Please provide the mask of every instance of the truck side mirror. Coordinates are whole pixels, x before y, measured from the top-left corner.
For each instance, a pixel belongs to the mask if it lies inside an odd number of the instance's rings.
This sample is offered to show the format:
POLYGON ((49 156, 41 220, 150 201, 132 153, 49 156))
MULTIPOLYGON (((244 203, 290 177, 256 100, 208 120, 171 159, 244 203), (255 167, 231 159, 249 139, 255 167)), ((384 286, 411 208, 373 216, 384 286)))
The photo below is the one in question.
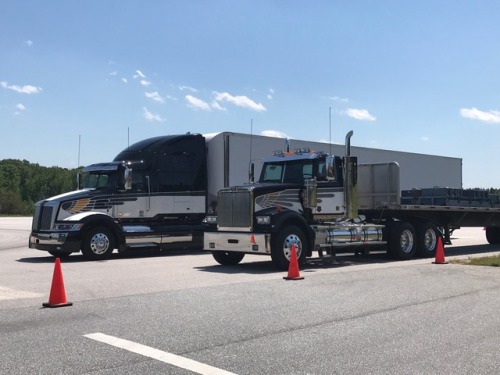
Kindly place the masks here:
POLYGON ((85 172, 83 172, 83 168, 79 170, 78 169, 76 176, 77 190, 80 190, 84 188, 86 183, 86 180, 88 176, 89 175, 85 172))
POLYGON ((315 178, 311 179, 306 179, 305 182, 305 186, 304 203, 303 203, 305 208, 316 208, 317 206, 317 182, 315 178))
POLYGON ((329 182, 330 181, 336 180, 335 171, 335 157, 333 156, 327 156, 326 159, 326 178, 329 182))
POLYGON ((249 183, 254 183, 254 164, 252 161, 249 166, 249 183))
POLYGON ((132 187, 132 169, 125 167, 124 169, 123 188, 119 190, 122 191, 126 191, 131 189, 132 187))

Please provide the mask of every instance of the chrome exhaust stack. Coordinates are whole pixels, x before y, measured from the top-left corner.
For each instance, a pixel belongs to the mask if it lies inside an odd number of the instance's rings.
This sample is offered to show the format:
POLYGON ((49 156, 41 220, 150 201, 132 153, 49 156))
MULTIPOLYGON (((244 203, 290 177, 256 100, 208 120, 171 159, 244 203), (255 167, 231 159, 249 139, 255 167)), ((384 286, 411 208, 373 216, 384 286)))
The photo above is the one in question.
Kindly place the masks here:
POLYGON ((345 202, 346 216, 351 219, 354 219, 358 217, 358 204, 357 181, 357 157, 351 156, 351 149, 350 140, 353 134, 352 129, 346 136, 345 143, 346 151, 344 169, 344 192, 345 202))

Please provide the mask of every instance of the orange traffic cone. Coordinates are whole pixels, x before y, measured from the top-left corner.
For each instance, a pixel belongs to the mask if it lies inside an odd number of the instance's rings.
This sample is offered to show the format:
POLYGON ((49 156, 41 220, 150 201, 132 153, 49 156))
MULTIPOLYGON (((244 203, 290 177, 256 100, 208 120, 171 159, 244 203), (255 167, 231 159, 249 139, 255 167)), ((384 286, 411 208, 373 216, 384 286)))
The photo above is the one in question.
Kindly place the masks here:
POLYGON ((438 238, 438 242, 436 251, 435 260, 433 263, 434 264, 447 264, 447 262, 445 260, 444 249, 442 239, 440 235, 438 238))
POLYGON ((297 257, 296 251, 295 244, 292 244, 291 248, 291 252, 289 266, 288 274, 286 277, 282 277, 286 280, 301 280, 305 278, 300 276, 300 275, 297 257))
POLYGON ((53 276, 52 282, 49 299, 48 303, 42 303, 43 307, 49 307, 53 308, 56 307, 71 306, 72 304, 71 302, 67 302, 66 295, 61 267, 59 258, 56 258, 53 276))

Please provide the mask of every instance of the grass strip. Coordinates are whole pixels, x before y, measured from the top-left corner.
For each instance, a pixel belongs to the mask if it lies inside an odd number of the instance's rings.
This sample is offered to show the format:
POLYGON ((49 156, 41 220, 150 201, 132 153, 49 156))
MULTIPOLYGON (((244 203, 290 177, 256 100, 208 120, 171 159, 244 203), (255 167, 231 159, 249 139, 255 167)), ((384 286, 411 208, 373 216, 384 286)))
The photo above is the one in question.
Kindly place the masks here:
POLYGON ((483 266, 500 267, 500 255, 495 255, 497 256, 486 257, 474 258, 470 258, 463 260, 451 260, 450 263, 459 264, 472 265, 479 266, 483 266))

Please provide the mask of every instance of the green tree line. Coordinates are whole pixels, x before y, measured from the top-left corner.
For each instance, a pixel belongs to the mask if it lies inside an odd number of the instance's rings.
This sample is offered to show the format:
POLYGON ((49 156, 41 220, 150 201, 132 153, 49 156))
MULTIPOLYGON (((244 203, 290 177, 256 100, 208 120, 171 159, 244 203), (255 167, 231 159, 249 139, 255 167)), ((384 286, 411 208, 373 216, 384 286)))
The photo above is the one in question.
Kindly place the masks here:
MULTIPOLYGON (((34 210, 34 204, 40 200, 76 189, 76 182, 78 169, 69 169, 58 167, 45 167, 22 160, 5 159, 0 161, 0 215, 32 215, 34 210)), ((500 189, 487 189, 490 194, 500 194, 500 189)))
POLYGON ((77 169, 69 169, 58 167, 45 167, 22 160, 5 159, 0 161, 0 215, 33 215, 34 203, 40 200, 56 195, 76 189, 77 169))

